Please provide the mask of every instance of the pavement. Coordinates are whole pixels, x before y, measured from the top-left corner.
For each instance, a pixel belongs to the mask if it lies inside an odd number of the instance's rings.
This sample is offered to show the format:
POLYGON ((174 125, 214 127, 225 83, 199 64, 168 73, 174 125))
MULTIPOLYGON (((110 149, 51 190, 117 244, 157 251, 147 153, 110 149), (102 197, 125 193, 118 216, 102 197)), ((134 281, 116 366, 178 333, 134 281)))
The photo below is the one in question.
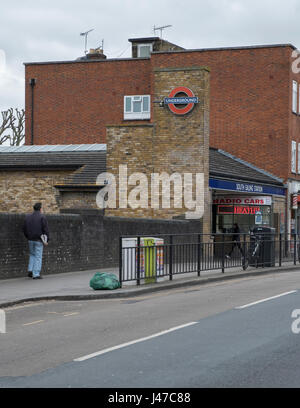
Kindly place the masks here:
POLYGON ((152 292, 202 284, 206 284, 231 279, 239 279, 239 278, 292 271, 300 271, 300 265, 293 265, 293 263, 285 263, 282 267, 248 268, 245 272, 240 268, 227 268, 223 274, 221 270, 207 271, 203 271, 199 278, 196 273, 181 274, 174 276, 171 282, 167 276, 156 283, 136 285, 136 282, 131 282, 123 283, 123 287, 115 290, 93 290, 89 285, 90 280, 96 272, 104 272, 118 274, 118 268, 110 268, 93 270, 77 271, 65 273, 44 275, 42 280, 34 280, 26 276, 19 278, 13 278, 4 280, 0 280, 0 308, 6 308, 20 303, 47 300, 91 300, 96 299, 132 297, 152 292))

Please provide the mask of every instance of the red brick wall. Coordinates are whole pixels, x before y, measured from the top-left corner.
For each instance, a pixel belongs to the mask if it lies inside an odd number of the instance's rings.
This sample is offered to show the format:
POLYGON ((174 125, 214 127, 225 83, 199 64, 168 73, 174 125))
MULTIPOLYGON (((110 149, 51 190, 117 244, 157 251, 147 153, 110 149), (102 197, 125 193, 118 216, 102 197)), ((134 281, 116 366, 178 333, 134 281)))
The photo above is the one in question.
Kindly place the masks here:
POLYGON ((292 113, 292 76, 300 83, 300 74, 291 74, 291 46, 259 48, 195 51, 151 54, 151 60, 115 60, 100 62, 62 64, 26 65, 26 143, 30 144, 30 109, 31 105, 29 79, 33 77, 37 79, 35 90, 35 144, 101 143, 106 141, 105 125, 126 123, 123 119, 123 95, 128 94, 152 94, 152 101, 157 99, 153 85, 153 68, 208 66, 211 72, 210 97, 210 145, 225 150, 266 170, 282 178, 295 177, 290 173, 291 139, 300 142, 300 117, 292 113))
MULTIPOLYGON (((265 48, 195 52, 186 52, 167 54, 156 54, 151 57, 152 66, 161 68, 169 66, 208 66, 211 70, 210 103, 210 146, 223 149, 280 177, 287 178, 289 174, 290 153, 289 130, 291 118, 291 93, 289 77, 291 47, 273 47, 265 48)), ((300 119, 293 114, 294 139, 300 141, 299 123, 300 119)), ((300 82, 300 74, 297 81, 300 82)))
POLYGON ((120 61, 45 64, 31 65, 26 65, 26 144, 31 144, 31 88, 29 84, 30 78, 36 78, 36 84, 34 88, 34 144, 63 144, 106 143, 106 125, 123 123, 123 95, 150 94, 149 72, 150 68, 149 60, 118 60, 120 61))
MULTIPOLYGON (((298 115, 300 111, 300 102, 299 98, 300 86, 300 74, 294 74, 290 68, 290 79, 289 84, 290 88, 290 92, 291 98, 290 96, 289 113, 289 131, 290 139, 288 155, 289 155, 289 163, 288 161, 289 172, 291 168, 291 141, 293 140, 300 144, 300 116, 298 115), (294 80, 298 82, 298 114, 292 113, 292 81, 294 80)), ((298 163, 300 159, 298 155, 298 151, 297 149, 297 154, 296 171, 298 171, 298 163)), ((291 58, 291 66, 295 59, 296 58, 291 58)), ((295 174, 291 174, 291 177, 297 178, 295 174)), ((300 65, 298 63, 296 68, 299 69, 300 65)), ((298 149, 298 145, 297 148, 298 149)))

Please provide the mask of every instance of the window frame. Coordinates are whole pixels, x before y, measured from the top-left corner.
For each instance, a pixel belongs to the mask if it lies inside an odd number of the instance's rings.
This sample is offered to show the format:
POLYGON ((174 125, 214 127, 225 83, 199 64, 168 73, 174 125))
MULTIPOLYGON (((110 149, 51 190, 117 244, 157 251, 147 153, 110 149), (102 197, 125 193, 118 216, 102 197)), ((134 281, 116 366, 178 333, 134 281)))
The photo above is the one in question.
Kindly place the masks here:
POLYGON ((296 174, 297 164, 297 143, 296 141, 292 141, 291 146, 291 173, 292 173, 296 174))
POLYGON ((153 50, 153 43, 140 43, 142 44, 137 44, 137 57, 140 58, 146 58, 150 57, 150 55, 153 50), (149 56, 145 57, 147 56, 142 56, 140 55, 140 51, 142 47, 146 47, 144 46, 150 47, 150 48, 149 56))
POLYGON ((297 171, 298 169, 298 174, 300 174, 300 159, 299 161, 300 153, 300 143, 298 143, 298 166, 297 171))
POLYGON ((125 95, 124 98, 124 106, 123 110, 124 120, 147 120, 151 118, 151 95, 125 95), (134 109, 134 102, 141 102, 141 111, 139 112, 135 112, 134 109), (147 105, 148 103, 148 110, 143 110, 144 104, 144 99, 148 100, 147 105), (127 102, 130 97, 130 111, 128 110, 128 106, 127 102), (138 99, 139 97, 140 101, 138 99))
POLYGON ((292 112, 297 114, 298 112, 298 93, 298 82, 294 80, 292 82, 292 112))

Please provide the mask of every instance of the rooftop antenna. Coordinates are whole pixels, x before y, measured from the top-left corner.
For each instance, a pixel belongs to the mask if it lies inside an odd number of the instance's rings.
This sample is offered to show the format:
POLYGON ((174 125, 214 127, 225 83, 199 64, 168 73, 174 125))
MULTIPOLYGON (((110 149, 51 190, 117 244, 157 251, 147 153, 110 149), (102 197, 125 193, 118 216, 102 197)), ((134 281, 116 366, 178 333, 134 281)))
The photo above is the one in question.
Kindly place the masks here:
POLYGON ((101 49, 103 53, 104 51, 104 39, 102 39, 101 44, 102 45, 99 45, 96 49, 96 50, 101 49))
POLYGON ((156 27, 154 25, 153 32, 154 30, 154 35, 156 31, 159 30, 160 30, 160 38, 162 38, 162 31, 167 28, 170 27, 172 27, 172 25, 164 25, 166 26, 156 27))
POLYGON ((86 55, 88 51, 87 48, 87 37, 90 32, 94 30, 95 29, 90 29, 92 30, 89 30, 85 32, 80 33, 80 36, 84 36, 85 38, 85 53, 86 55))

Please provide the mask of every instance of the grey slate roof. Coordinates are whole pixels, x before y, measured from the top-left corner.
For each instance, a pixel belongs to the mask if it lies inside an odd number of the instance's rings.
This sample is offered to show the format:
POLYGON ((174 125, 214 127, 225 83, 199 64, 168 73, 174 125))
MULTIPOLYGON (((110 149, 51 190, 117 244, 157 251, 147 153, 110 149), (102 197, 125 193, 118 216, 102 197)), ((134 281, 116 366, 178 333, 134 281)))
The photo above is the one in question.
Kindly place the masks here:
POLYGON ((232 180, 233 179, 238 180, 253 181, 258 182, 262 184, 270 184, 279 186, 283 187, 283 180, 275 176, 270 173, 255 166, 230 154, 220 149, 210 148, 210 162, 209 160, 210 177, 214 177, 219 178, 232 180))
MULTIPOLYGON (((51 170, 68 169, 73 170, 70 176, 66 177, 62 186, 66 187, 73 187, 96 186, 96 179, 99 174, 106 171, 106 154, 105 145, 101 144, 93 145, 74 145, 40 146, 34 151, 27 149, 24 145, 17 148, 8 148, 0 147, 0 171, 6 170, 29 170, 33 169, 46 170, 51 170)), ((209 161, 210 177, 231 180, 241 180, 276 186, 284 187, 283 180, 246 162, 228 153, 218 149, 210 148, 209 154, 211 159, 209 161)))
POLYGON ((15 152, 9 153, 0 151, 0 171, 7 170, 60 170, 66 169, 73 170, 70 176, 66 177, 63 184, 65 186, 88 186, 95 185, 98 174, 106 171, 106 151, 70 151, 58 152, 54 151, 50 152, 15 152))

